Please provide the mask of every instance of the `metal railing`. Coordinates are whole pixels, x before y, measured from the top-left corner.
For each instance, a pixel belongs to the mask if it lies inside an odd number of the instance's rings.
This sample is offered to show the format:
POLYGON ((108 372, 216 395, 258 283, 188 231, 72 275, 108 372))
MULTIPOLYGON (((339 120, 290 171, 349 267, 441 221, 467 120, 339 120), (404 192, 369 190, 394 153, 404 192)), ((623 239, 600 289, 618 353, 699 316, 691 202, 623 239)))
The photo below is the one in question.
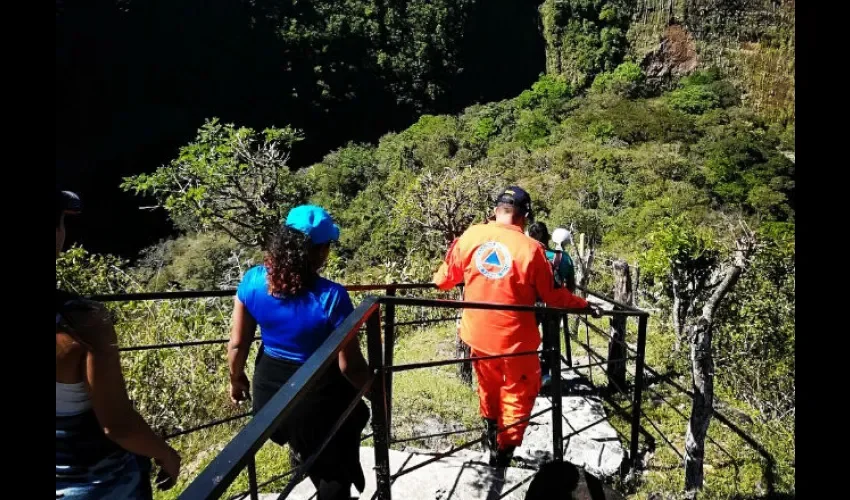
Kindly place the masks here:
MULTIPOLYGON (((553 368, 563 361, 568 368, 553 371, 552 406, 541 413, 561 414, 561 419, 553 419, 553 459, 563 459, 563 442, 586 429, 574 429, 556 445, 563 428, 557 421, 569 424, 561 409, 562 373, 584 371, 593 385, 593 369, 601 369, 608 377, 608 390, 596 391, 614 412, 625 419, 630 427, 630 437, 618 432, 623 442, 629 442, 628 459, 623 470, 635 467, 642 436, 649 450, 655 447, 655 436, 640 424, 647 423, 681 460, 683 454, 641 408, 645 391, 669 407, 686 423, 688 417, 659 392, 660 385, 667 385, 674 394, 693 398, 691 391, 645 364, 644 354, 648 313, 590 290, 580 290, 587 295, 601 299, 615 307, 605 316, 638 317, 637 342, 632 344, 616 338, 574 310, 578 323, 585 328, 585 341, 579 338, 579 331, 570 332, 567 311, 559 309, 396 297, 398 291, 424 291, 437 289, 433 284, 346 285, 348 292, 385 292, 384 297, 368 297, 343 325, 325 341, 335 347, 330 351, 317 351, 298 373, 318 376, 328 365, 319 362, 328 360, 357 333, 366 331, 370 352, 369 361, 373 374, 370 386, 381 380, 386 432, 385 446, 425 439, 482 432, 481 428, 463 429, 418 436, 390 437, 392 411, 392 379, 394 373, 415 369, 469 362, 479 358, 463 358, 399 365, 393 363, 398 327, 419 326, 457 320, 459 316, 396 322, 396 306, 445 308, 456 309, 469 308, 532 311, 558 317, 563 328, 563 345, 558 330, 558 322, 543 322, 544 334, 557 341, 546 353, 553 368), (611 361, 635 361, 631 384, 619 385, 604 368, 611 361), (623 358, 611 360, 596 350, 590 341, 590 332, 601 337, 609 344, 621 344, 626 354, 623 358), (574 365, 571 346, 573 342, 585 351, 588 362, 574 365), (651 384, 644 383, 649 376, 655 379, 651 384), (565 357, 559 354, 562 344, 565 349, 565 357), (630 403, 625 407, 620 404, 624 398, 630 403), (374 351, 380 353, 379 365, 374 351)), ((284 412, 273 416, 266 407, 230 442, 244 442, 250 429, 260 446, 268 437, 267 431, 283 420, 313 377, 302 380, 294 377, 292 382, 302 382, 281 396, 284 412)), ((242 448, 237 461, 231 464, 236 470, 226 483, 230 483, 242 468, 247 469, 250 489, 231 498, 257 497, 260 488, 292 476, 287 493, 300 481, 297 468, 258 483, 252 454, 260 447, 242 448)), ((235 290, 187 291, 98 295, 89 298, 103 302, 144 301, 227 297, 235 295, 235 290)), ((764 480, 768 491, 774 490, 776 460, 763 446, 715 408, 714 417, 765 460, 764 480)), ((120 351, 137 351, 225 344, 229 339, 205 339, 147 345, 123 346, 120 351)), ((252 416, 250 411, 179 430, 166 435, 167 440, 252 416)), ((480 438, 449 450, 422 464, 416 465, 416 469, 480 442, 480 438)), ((710 436, 706 439, 723 454, 737 470, 738 464, 733 456, 710 436)), ((194 496, 200 475, 180 498, 216 498, 194 496)), ((374 437, 377 448, 381 434, 374 431, 362 439, 374 437)), ((415 469, 408 469, 390 478, 389 482, 415 469)), ((535 355, 545 351, 532 351, 518 355, 535 355)), ((207 469, 216 464, 220 470, 223 463, 217 459, 207 469)), ((606 419, 601 419, 585 427, 597 425, 606 419)), ((217 490, 220 496, 226 487, 217 490)))
MULTIPOLYGON (((483 441, 483 436, 456 446, 414 466, 391 474, 389 460, 389 445, 434 437, 483 431, 477 428, 393 439, 390 431, 392 427, 392 381, 394 373, 417 369, 508 357, 545 355, 553 368, 550 395, 552 406, 497 430, 501 432, 550 412, 552 416, 552 459, 561 462, 564 456, 564 445, 571 437, 605 421, 605 417, 563 436, 563 423, 568 422, 561 407, 562 379, 561 361, 572 363, 561 355, 561 337, 554 321, 544 321, 544 335, 551 340, 547 349, 492 356, 472 357, 403 364, 393 364, 396 330, 395 316, 397 307, 413 307, 461 309, 503 310, 543 314, 547 318, 556 317, 563 320, 564 338, 569 342, 567 314, 588 314, 583 310, 403 297, 394 296, 397 287, 387 287, 387 296, 367 296, 350 316, 335 330, 309 359, 181 494, 181 499, 201 499, 220 498, 243 469, 248 469, 250 489, 237 497, 257 499, 260 486, 257 481, 254 457, 278 426, 282 424, 349 342, 355 341, 360 330, 365 325, 370 378, 334 425, 321 446, 298 466, 275 479, 290 478, 279 497, 284 499, 304 477, 311 466, 362 397, 368 393, 372 408, 372 435, 374 444, 377 499, 388 500, 392 497, 391 485, 398 478, 483 441)), ((643 356, 646 340, 648 313, 625 305, 615 305, 615 309, 601 314, 611 317, 638 318, 638 334, 635 378, 632 389, 629 408, 632 428, 627 466, 633 463, 639 448, 642 392, 643 356)), ((576 370, 583 367, 575 366, 564 370, 576 370)))
MULTIPOLYGON (((693 392, 674 380, 667 374, 662 374, 643 362, 643 372, 639 377, 637 366, 634 373, 630 373, 635 381, 639 379, 643 382, 643 390, 671 410, 686 427, 691 418, 660 392, 665 385, 674 395, 683 396, 692 401, 694 397, 693 392)), ((713 417, 752 450, 760 456, 765 465, 762 472, 763 483, 768 494, 774 494, 776 489, 776 460, 766 448, 738 425, 716 408, 712 408, 713 417)), ((661 428, 660 424, 651 418, 646 411, 641 410, 641 420, 649 425, 680 461, 680 465, 684 465, 685 451, 678 448, 661 428)), ((634 346, 613 337, 607 332, 584 317, 578 317, 578 321, 585 329, 599 335, 611 343, 620 343, 626 351, 636 355, 641 346, 634 346)), ((737 478, 740 461, 726 448, 710 435, 706 435, 707 442, 718 450, 727 460, 726 464, 733 467, 737 478)), ((600 360, 595 365, 601 365, 610 361, 590 346, 590 342, 587 338, 586 343, 576 338, 572 340, 583 347, 590 357, 600 360)), ((646 429, 642 427, 638 430, 644 437, 650 450, 655 448, 655 437, 646 429)), ((593 291, 581 289, 588 295, 594 296, 620 307, 626 306, 593 291)), ((622 409, 607 394, 601 394, 615 411, 622 415, 622 409)), ((609 386, 622 396, 627 392, 609 378, 609 386)), ((633 441, 630 455, 635 458, 638 454, 633 441)), ((723 403, 715 398, 715 406, 723 403)), ((636 420, 632 414, 632 423, 636 420)))
MULTIPOLYGON (((236 293, 236 289, 207 291, 181 291, 147 292, 91 295, 89 299, 105 303, 160 301, 233 297, 236 293)), ((154 351, 165 349, 177 349, 190 347, 227 344, 228 338, 214 339, 191 340, 176 342, 165 342, 153 344, 131 345, 118 347, 120 352, 154 351)), ((345 289, 350 293, 380 291, 389 296, 395 296, 398 291, 413 291, 436 290, 436 286, 432 284, 411 283, 393 283, 384 285, 345 285, 345 289)), ((164 439, 171 439, 214 427, 245 418, 250 417, 252 412, 246 412, 235 415, 231 415, 173 431, 163 435, 164 439)), ((459 316, 396 322, 393 327, 424 326, 459 320, 459 316)), ((260 342, 260 338, 256 337, 253 342, 260 342)), ((395 319, 389 318, 391 322, 395 319)))

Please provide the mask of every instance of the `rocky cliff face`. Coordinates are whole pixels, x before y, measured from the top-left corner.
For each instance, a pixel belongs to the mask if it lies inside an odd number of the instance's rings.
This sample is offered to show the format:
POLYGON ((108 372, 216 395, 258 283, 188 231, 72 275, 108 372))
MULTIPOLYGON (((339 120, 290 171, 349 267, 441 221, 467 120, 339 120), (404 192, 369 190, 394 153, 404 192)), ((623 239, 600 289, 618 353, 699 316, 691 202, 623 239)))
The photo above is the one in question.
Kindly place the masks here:
POLYGON ((540 8, 547 49, 547 72, 564 74, 570 82, 584 84, 597 73, 625 60, 640 62, 648 77, 662 86, 671 84, 678 78, 699 68, 716 67, 742 91, 744 101, 752 108, 767 117, 782 122, 794 122, 795 21, 793 0, 636 0, 628 2, 613 0, 545 0, 540 8))
POLYGON ((656 81, 659 85, 663 85, 671 79, 677 79, 694 71, 699 66, 699 59, 694 38, 686 28, 678 23, 667 25, 661 35, 661 40, 655 49, 645 54, 642 59, 641 65, 649 81, 656 81))

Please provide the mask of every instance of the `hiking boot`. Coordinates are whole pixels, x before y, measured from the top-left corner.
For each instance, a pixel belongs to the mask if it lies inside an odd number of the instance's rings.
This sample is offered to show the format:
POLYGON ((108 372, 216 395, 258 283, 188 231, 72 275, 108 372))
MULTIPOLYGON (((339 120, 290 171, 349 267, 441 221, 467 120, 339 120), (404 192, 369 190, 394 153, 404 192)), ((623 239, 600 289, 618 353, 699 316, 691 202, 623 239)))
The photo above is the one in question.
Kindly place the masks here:
POLYGON ((498 449, 494 454, 491 451, 490 466, 498 467, 502 468, 509 467, 516 447, 514 446, 508 446, 503 449, 498 449))

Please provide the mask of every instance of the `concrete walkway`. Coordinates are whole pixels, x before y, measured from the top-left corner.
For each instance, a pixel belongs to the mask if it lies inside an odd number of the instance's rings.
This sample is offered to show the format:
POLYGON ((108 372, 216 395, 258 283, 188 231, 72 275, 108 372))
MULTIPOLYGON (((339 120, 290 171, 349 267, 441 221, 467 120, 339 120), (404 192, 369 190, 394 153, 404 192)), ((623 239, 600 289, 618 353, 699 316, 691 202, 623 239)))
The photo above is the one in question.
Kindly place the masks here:
MULTIPOLYGON (((498 499, 511 500, 523 500, 534 471, 518 468, 496 469, 480 463, 481 453, 444 458, 398 478, 392 485, 393 497, 404 500, 494 500, 498 499)), ((425 454, 390 450, 390 464, 391 474, 408 469, 433 457, 425 454)), ((359 495, 360 499, 371 499, 375 493, 374 456, 374 448, 363 447, 360 451, 361 460, 366 480, 365 491, 359 495)), ((305 480, 296 487, 288 498, 294 500, 315 500, 315 489, 309 480, 305 480)), ((260 495, 261 500, 276 500, 277 494, 260 495)), ((353 497, 357 498, 356 489, 352 488, 353 497)))
MULTIPOLYGON (((562 398, 563 419, 562 424, 562 437, 580 431, 565 442, 564 459, 598 477, 608 477, 617 474, 624 458, 625 453, 617 433, 607 420, 597 423, 607 415, 604 408, 597 398, 589 396, 568 396, 562 398), (584 428, 595 423, 592 427, 584 428)), ((552 416, 550 412, 532 419, 526 431, 522 445, 515 453, 515 458, 536 469, 541 465, 552 460, 552 416)), ((533 412, 538 412, 551 406, 548 398, 537 397, 533 412)))
MULTIPOLYGON (((523 444, 514 454, 521 467, 501 469, 486 466, 487 457, 483 452, 464 451, 432 463, 400 477, 392 484, 393 497, 405 500, 523 500, 535 473, 541 466, 552 459, 552 415, 547 413, 532 420, 526 432, 523 444)), ((566 442, 564 459, 596 477, 607 477, 617 473, 625 454, 616 432, 606 420, 578 433, 566 442)), ((590 396, 567 396, 562 398, 563 412, 563 436, 568 435, 600 420, 606 415, 600 400, 590 396)), ((391 475, 409 469, 433 457, 427 450, 409 450, 403 451, 390 450, 391 475)), ((360 499, 371 499, 375 493, 374 449, 364 447, 359 451, 366 480, 366 490, 359 495, 360 499)), ((309 480, 305 480, 295 488, 289 498, 296 500, 315 499, 315 490, 309 480)), ((539 397, 535 402, 534 413, 547 408, 551 405, 548 398, 539 397)), ((263 500, 275 500, 278 495, 260 495, 263 500)), ((352 497, 358 498, 356 490, 352 488, 352 497)))

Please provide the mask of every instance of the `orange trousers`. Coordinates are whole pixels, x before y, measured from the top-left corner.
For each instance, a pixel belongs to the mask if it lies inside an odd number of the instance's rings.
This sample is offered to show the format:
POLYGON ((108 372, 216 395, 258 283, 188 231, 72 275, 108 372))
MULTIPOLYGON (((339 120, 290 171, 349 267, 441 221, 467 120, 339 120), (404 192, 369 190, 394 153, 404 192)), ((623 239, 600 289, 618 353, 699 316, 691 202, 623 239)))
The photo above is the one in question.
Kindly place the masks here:
MULTIPOLYGON (((513 424, 531 415, 535 400, 540 390, 541 378, 540 362, 536 353, 532 355, 476 361, 472 363, 477 377, 480 412, 483 418, 496 420, 500 429, 513 424)), ((499 433, 497 438, 500 449, 521 444, 528 422, 524 422, 499 433)), ((487 354, 473 350, 472 356, 487 356, 487 354)))

